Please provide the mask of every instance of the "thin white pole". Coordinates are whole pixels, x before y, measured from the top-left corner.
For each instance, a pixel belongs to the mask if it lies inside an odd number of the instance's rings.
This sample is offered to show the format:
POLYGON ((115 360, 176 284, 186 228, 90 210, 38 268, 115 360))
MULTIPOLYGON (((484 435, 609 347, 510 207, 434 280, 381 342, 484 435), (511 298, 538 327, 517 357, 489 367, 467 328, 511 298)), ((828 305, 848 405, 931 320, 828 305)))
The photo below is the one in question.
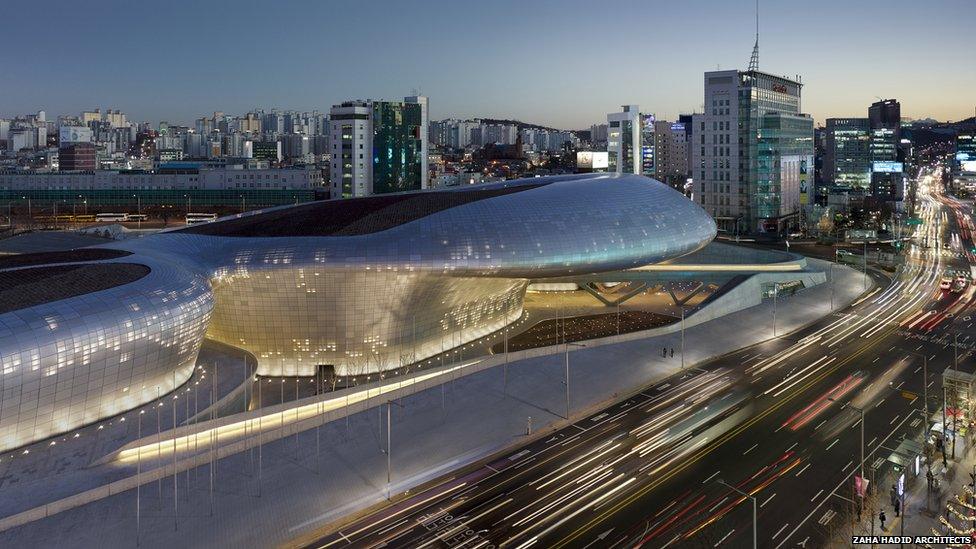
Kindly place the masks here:
POLYGON ((140 542, 139 536, 140 532, 141 506, 141 454, 143 445, 141 441, 141 417, 145 410, 140 410, 138 414, 137 440, 140 440, 138 449, 137 450, 137 487, 136 510, 136 521, 137 525, 136 532, 136 546, 139 546, 140 542))
POLYGON ((177 454, 176 447, 176 435, 177 415, 176 411, 177 405, 178 394, 173 397, 172 409, 173 425, 172 433, 173 441, 173 479, 174 485, 173 489, 174 499, 174 531, 178 530, 178 485, 176 461, 177 454))
POLYGON ((685 314, 684 307, 682 306, 680 307, 681 313, 681 368, 684 369, 685 365, 684 348, 685 350, 685 314))
POLYGON ((392 470, 392 461, 391 457, 392 451, 391 445, 392 409, 392 402, 388 400, 387 405, 387 446, 386 450, 387 456, 387 474, 388 499, 392 497, 392 486, 391 482, 392 470))

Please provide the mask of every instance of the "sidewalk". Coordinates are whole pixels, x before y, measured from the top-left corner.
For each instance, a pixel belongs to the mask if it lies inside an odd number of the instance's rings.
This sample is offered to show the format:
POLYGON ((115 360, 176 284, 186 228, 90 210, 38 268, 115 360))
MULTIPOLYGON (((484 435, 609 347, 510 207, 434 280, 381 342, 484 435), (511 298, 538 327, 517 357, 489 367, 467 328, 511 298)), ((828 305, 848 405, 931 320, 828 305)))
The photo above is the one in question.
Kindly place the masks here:
POLYGON ((885 529, 881 529, 878 506, 870 512, 865 511, 865 515, 855 528, 856 535, 871 535, 871 521, 874 521, 874 535, 901 535, 903 526, 905 535, 953 535, 939 519, 944 515, 946 502, 957 495, 965 495, 964 486, 970 482, 969 473, 976 470, 976 446, 970 445, 967 449, 957 443, 956 458, 952 458, 950 449, 946 458, 947 467, 943 467, 942 452, 936 452, 932 470, 940 486, 929 492, 925 473, 926 465, 922 466, 923 471, 905 491, 904 506, 905 511, 896 516, 889 493, 892 482, 890 475, 885 475, 888 482, 878 481, 877 487, 880 491, 878 502, 886 515, 885 529))
MULTIPOLYGON (((386 410, 378 406, 315 429, 288 436, 219 461, 214 477, 213 513, 211 517, 210 474, 208 465, 177 475, 177 487, 171 478, 141 486, 139 524, 140 547, 192 546, 209 547, 275 546, 313 531, 352 512, 383 501, 387 495, 386 410)), ((502 367, 488 368, 403 398, 400 407, 392 407, 392 491, 399 493, 522 441, 528 416, 536 433, 562 424, 565 409, 564 358, 563 353, 518 360, 508 365, 507 390, 503 390, 502 367)), ((681 370, 679 332, 578 349, 571 351, 571 407, 575 415, 681 370), (663 347, 676 348, 675 357, 661 358, 663 347)), ((134 546, 136 538, 136 493, 131 490, 0 533, 0 545, 134 546)), ((771 338, 773 302, 769 299, 760 305, 685 329, 685 366, 690 366, 771 338)), ((786 334, 829 314, 830 284, 823 284, 779 300, 776 319, 777 333, 786 334)), ((862 290, 861 274, 846 268, 834 268, 836 308, 855 300, 862 290)))

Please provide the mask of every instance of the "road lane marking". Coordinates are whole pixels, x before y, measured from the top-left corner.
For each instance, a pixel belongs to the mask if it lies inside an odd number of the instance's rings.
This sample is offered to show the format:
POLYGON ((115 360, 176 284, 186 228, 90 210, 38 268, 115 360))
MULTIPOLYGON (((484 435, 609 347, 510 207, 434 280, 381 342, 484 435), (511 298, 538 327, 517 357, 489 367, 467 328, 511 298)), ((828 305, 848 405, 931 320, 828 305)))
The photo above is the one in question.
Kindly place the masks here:
POLYGON ((825 451, 830 449, 831 448, 837 443, 839 442, 839 437, 838 439, 834 439, 836 440, 826 447, 825 451))
POLYGON ((715 509, 716 509, 730 499, 726 496, 711 507, 708 511, 709 514, 713 513, 715 509))
MULTIPOLYGON (((635 500, 653 490, 687 468, 687 465, 697 462, 720 446, 792 401, 793 397, 791 396, 765 410, 721 437, 718 437, 699 453, 656 481, 642 488, 574 530, 574 531, 551 546, 555 549, 563 548, 605 518, 608 514, 619 511, 623 507, 630 504, 635 500)), ((845 356, 841 362, 835 364, 832 368, 806 383, 800 393, 808 389, 828 375, 843 366, 849 364, 858 357, 873 347, 872 343, 867 342, 855 351, 845 356)), ((897 332, 897 328, 891 328, 873 340, 877 341, 897 332)), ((796 527, 790 535, 792 535, 800 528, 796 527)))
POLYGON ((662 549, 664 549, 669 546, 680 538, 680 535, 675 535, 675 537, 673 538, 667 543, 663 546, 662 545, 662 549))
POLYGON ((759 507, 761 508, 763 507, 776 496, 776 493, 773 493, 771 496, 761 503, 759 507))
POLYGON ((794 476, 799 477, 810 465, 810 463, 808 463, 794 476))
MULTIPOLYGON (((806 522, 809 518, 813 516, 827 500, 826 498, 818 504, 779 544, 777 544, 776 549, 783 546, 806 522)), ((842 479, 832 491, 832 493, 841 488, 846 483, 853 473, 854 472, 847 474, 844 479, 842 479)), ((901 428, 902 424, 899 424, 886 436, 883 442, 887 441, 891 437, 901 428)), ((809 536, 797 545, 804 545, 809 540, 809 536)), ((911 417, 911 413, 909 413, 903 422, 911 417)), ((878 458, 878 461, 884 461, 884 458, 878 458)))
POLYGON ((743 456, 747 454, 758 446, 758 443, 755 444, 744 452, 743 455, 743 456))
POLYGON ((721 471, 716 471, 716 472, 707 478, 702 482, 702 484, 706 484, 707 483, 712 479, 716 477, 720 472, 721 471))
POLYGON ((717 547, 722 544, 725 540, 731 536, 734 531, 734 529, 732 529, 732 530, 719 540, 713 547, 717 547))
POLYGON ((788 523, 785 523, 774 535, 773 533, 772 539, 774 539, 788 527, 788 523))
POLYGON ((841 470, 842 472, 846 472, 847 468, 849 467, 853 464, 853 460, 850 460, 841 470))
POLYGON ((889 425, 891 425, 896 421, 899 419, 900 415, 896 415, 889 423, 889 425))
POLYGON ((836 516, 836 512, 832 510, 827 510, 823 516, 818 520, 818 524, 825 526, 836 516))
POLYGON ((815 500, 822 494, 824 490, 822 489, 810 499, 810 502, 812 502, 815 500))

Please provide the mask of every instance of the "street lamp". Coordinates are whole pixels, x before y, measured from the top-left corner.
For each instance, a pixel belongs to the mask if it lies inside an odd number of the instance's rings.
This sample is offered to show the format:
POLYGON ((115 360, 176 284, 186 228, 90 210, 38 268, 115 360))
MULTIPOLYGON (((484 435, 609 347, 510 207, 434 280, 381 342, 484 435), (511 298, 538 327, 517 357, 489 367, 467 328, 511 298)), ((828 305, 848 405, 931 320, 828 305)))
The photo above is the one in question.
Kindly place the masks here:
MULTIPOLYGON (((848 402, 844 404, 843 408, 850 408, 860 413, 860 468, 860 477, 863 483, 865 477, 864 474, 864 465, 865 461, 864 448, 865 410, 848 402)), ((860 502, 860 508, 863 513, 864 499, 862 495, 860 502)), ((832 402, 837 402, 837 400, 828 396, 828 400, 832 402)), ((872 518, 872 531, 873 529, 873 516, 872 518)))
POLYGON ((776 338, 776 316, 777 310, 778 290, 781 284, 780 282, 774 282, 774 293, 773 298, 774 304, 772 320, 772 327, 773 337, 776 338))
POLYGON ((863 268, 863 275, 862 279, 863 283, 863 289, 866 290, 867 288, 867 240, 863 240, 863 252, 862 256, 863 268))
POLYGON ((396 405, 402 408, 404 406, 391 399, 387 401, 387 446, 385 452, 387 456, 387 477, 388 499, 392 497, 392 486, 391 482, 392 464, 391 438, 392 418, 392 405, 396 405))
POLYGON ((757 504, 755 496, 752 495, 743 491, 738 488, 727 483, 723 479, 718 479, 716 482, 751 500, 753 512, 752 511, 753 523, 753 549, 757 549, 757 504))
POLYGON ((570 390, 569 347, 572 346, 581 348, 586 346, 585 344, 577 343, 565 343, 565 385, 566 407, 566 419, 570 419, 570 390))
POLYGON ((923 426, 927 432, 927 428, 929 419, 928 407, 927 390, 928 385, 927 378, 927 355, 914 351, 907 352, 912 355, 923 357, 923 397, 924 403, 923 407, 924 415, 924 422, 923 426))

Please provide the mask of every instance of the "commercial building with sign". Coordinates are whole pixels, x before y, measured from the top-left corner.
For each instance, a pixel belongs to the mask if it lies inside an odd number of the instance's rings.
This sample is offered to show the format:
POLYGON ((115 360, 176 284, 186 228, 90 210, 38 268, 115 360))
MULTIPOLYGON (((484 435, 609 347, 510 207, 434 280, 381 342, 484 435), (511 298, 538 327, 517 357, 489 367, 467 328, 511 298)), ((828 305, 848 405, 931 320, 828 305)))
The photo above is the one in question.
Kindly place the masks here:
POLYGON ((813 151, 813 119, 801 112, 801 82, 755 70, 746 71, 728 70, 708 72, 704 75, 705 112, 693 116, 694 142, 689 145, 692 151, 696 201, 715 218, 720 230, 733 233, 776 232, 785 230, 799 215, 799 171, 802 166, 812 166, 813 151))
POLYGON ((868 109, 871 134, 870 149, 872 164, 875 168, 882 168, 872 170, 871 179, 871 194, 876 198, 884 200, 901 201, 904 197, 904 175, 901 170, 895 171, 890 169, 894 163, 899 162, 899 146, 901 134, 900 104, 895 99, 886 99, 873 103, 868 109))
POLYGON ((312 375, 324 369, 341 376, 381 372, 412 364, 499 330, 522 318, 524 292, 533 279, 625 270, 669 260, 701 249, 715 237, 715 224, 703 210, 667 185, 636 175, 592 174, 525 179, 485 185, 317 202, 258 211, 95 248, 0 259, 0 390, 5 398, 0 409, 0 450, 5 450, 78 427, 147 403, 183 384, 191 374, 204 336, 245 350, 257 358, 257 374, 275 376, 312 375))
POLYGON ((971 189, 976 188, 976 133, 970 132, 963 132, 957 135, 952 173, 953 183, 958 188, 966 188, 971 189))

